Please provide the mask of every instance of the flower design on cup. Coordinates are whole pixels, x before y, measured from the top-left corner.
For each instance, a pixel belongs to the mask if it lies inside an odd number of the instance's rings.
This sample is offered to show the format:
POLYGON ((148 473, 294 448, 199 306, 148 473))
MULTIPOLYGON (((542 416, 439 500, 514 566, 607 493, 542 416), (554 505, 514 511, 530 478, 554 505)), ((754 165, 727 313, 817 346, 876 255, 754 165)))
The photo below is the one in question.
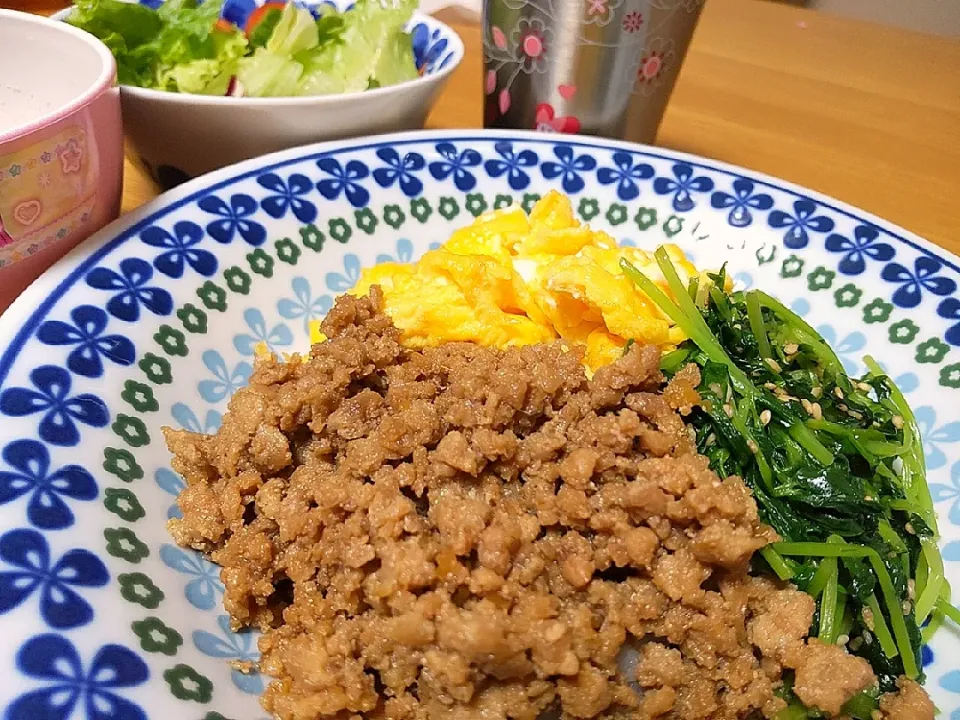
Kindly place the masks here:
POLYGON ((662 83, 665 72, 673 63, 675 57, 674 48, 674 43, 672 39, 655 38, 649 42, 642 55, 637 72, 637 81, 636 90, 648 95, 662 83))
POLYGON ((610 23, 614 16, 616 11, 622 3, 622 0, 586 0, 584 10, 586 23, 601 26, 605 26, 610 23))
POLYGON ((638 32, 642 27, 644 20, 642 13, 638 11, 633 11, 626 14, 623 19, 621 24, 624 31, 631 34, 638 32))
MULTIPOLYGON (((483 37, 485 53, 492 58, 500 61, 502 64, 514 60, 513 54, 510 49, 506 35, 500 27, 493 25, 489 28, 489 33, 483 37)), ((491 88, 488 92, 492 92, 491 88)))
POLYGON ((517 46, 518 60, 524 72, 545 72, 548 49, 552 40, 551 30, 545 26, 542 20, 538 18, 521 18, 513 35, 514 42, 517 46))
POLYGON ((535 124, 534 129, 540 132, 572 134, 578 133, 581 128, 581 123, 576 117, 570 116, 558 116, 553 105, 546 103, 540 103, 537 107, 535 117, 535 124))

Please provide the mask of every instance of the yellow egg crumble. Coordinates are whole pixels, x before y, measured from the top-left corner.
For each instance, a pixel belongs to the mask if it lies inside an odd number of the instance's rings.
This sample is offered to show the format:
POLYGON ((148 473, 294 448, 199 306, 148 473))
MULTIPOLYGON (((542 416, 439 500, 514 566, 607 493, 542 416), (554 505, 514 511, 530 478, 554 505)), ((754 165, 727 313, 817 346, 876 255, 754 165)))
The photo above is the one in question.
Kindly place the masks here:
MULTIPOLYGON (((628 340, 657 345, 667 352, 686 338, 682 331, 621 271, 620 260, 625 258, 672 297, 652 252, 618 245, 612 237, 577 221, 568 197, 553 191, 538 201, 529 215, 519 206, 488 212, 454 233, 442 247, 429 251, 417 263, 383 263, 364 270, 351 294, 366 294, 374 283, 382 288, 386 312, 401 331, 402 343, 416 349, 454 341, 470 341, 484 346, 505 347, 561 340, 585 347, 585 365, 592 370, 619 358, 628 340)), ((676 245, 663 246, 685 284, 701 274, 676 245)), ((317 320, 311 324, 311 342, 320 342, 324 339, 317 320)))

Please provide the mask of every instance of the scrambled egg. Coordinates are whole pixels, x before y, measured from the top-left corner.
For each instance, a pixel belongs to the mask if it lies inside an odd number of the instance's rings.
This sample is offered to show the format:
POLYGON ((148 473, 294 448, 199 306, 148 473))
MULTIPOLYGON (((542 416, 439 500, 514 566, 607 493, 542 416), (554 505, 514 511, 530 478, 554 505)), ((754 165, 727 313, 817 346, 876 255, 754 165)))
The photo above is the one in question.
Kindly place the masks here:
MULTIPOLYGON (((529 215, 518 206, 486 213, 470 225, 455 231, 444 246, 427 253, 413 264, 385 263, 364 270, 351 294, 366 294, 374 283, 382 287, 386 312, 401 331, 403 344, 416 349, 452 341, 469 341, 486 346, 503 347, 561 340, 585 347, 585 363, 591 371, 618 358, 628 340, 657 345, 667 351, 686 338, 682 331, 623 273, 618 262, 624 257, 672 297, 652 253, 619 245, 607 234, 576 221, 569 199, 554 191, 539 200, 529 215)), ((684 284, 700 274, 677 246, 664 246, 684 284)), ((311 325, 311 341, 315 343, 324 339, 317 322, 311 325)))

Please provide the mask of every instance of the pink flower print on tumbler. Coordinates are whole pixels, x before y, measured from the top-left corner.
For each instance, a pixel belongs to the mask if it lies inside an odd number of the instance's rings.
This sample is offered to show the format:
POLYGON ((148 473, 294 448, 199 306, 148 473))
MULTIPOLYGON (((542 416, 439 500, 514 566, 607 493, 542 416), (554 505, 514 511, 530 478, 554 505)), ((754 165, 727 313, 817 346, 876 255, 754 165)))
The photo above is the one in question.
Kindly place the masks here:
POLYGON ((482 41, 484 58, 484 124, 491 128, 534 128, 544 131, 606 136, 648 144, 653 142, 705 0, 505 0, 484 0, 482 41), (564 89, 579 88, 575 96, 564 89))

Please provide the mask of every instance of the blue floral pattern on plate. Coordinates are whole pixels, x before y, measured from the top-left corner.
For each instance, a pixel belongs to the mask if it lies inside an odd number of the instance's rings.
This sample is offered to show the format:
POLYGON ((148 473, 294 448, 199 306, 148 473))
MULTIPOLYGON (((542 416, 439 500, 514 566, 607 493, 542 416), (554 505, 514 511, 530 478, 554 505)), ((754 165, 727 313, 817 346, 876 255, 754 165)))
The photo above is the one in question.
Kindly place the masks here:
POLYGON ((932 496, 935 502, 939 504, 944 503, 948 505, 946 516, 951 524, 960 526, 960 459, 951 466, 948 483, 932 482, 929 485, 932 496))
POLYGON ((343 272, 331 272, 327 273, 325 278, 327 287, 331 293, 340 294, 352 288, 359 279, 362 268, 361 262, 358 256, 351 254, 347 254, 344 258, 343 272))
POLYGON ((101 587, 107 584, 109 577, 105 564, 94 554, 84 549, 70 550, 57 560, 51 558, 49 545, 43 535, 35 530, 21 529, 11 531, 0 537, 0 557, 11 569, 0 572, 0 614, 7 612, 27 601, 36 592, 39 596, 39 613, 50 628, 65 630, 86 625, 95 617, 93 608, 76 589, 101 587))
POLYGON ((202 423, 193 410, 183 403, 175 403, 171 409, 171 414, 173 418, 182 428, 191 432, 210 434, 215 433, 219 428, 222 421, 222 417, 220 413, 213 409, 207 409, 202 423))
POLYGON ((209 610, 215 607, 223 593, 223 586, 219 579, 219 570, 217 566, 204 559, 194 552, 185 550, 169 544, 163 544, 160 549, 160 556, 163 562, 170 568, 190 578, 184 588, 184 595, 191 605, 200 610, 209 610))
POLYGON ((269 328, 261 311, 253 307, 245 311, 243 317, 250 332, 235 335, 233 342, 235 348, 243 355, 250 356, 254 355, 257 346, 263 344, 272 352, 278 352, 293 344, 293 336, 289 328, 281 322, 269 328))
POLYGON ((470 148, 461 150, 452 144, 447 142, 436 144, 436 151, 440 155, 440 159, 430 163, 429 168, 430 173, 435 180, 443 180, 451 176, 457 189, 463 192, 468 192, 474 189, 478 181, 472 170, 481 164, 481 156, 477 151, 470 148))
MULTIPOLYGON (((941 317, 953 321, 960 321, 960 300, 954 297, 946 297, 939 305, 937 309, 937 314, 941 317)), ((955 346, 960 345, 960 322, 958 322, 950 327, 945 334, 945 338, 948 343, 955 346)))
POLYGON ((86 670, 76 647, 62 635, 47 634, 33 638, 23 645, 18 655, 18 665, 23 673, 42 682, 41 688, 19 697, 7 710, 6 717, 10 720, 69 720, 78 704, 88 720, 143 720, 146 716, 143 709, 123 696, 122 691, 144 684, 150 676, 148 666, 135 653, 124 647, 116 645, 105 645, 98 650, 86 670))
POLYGON ((654 169, 650 164, 637 161, 631 153, 617 152, 612 155, 613 167, 602 167, 597 170, 597 180, 604 185, 615 185, 618 198, 623 201, 635 200, 640 194, 640 182, 654 176, 654 169))
POLYGON ((407 197, 415 197, 423 191, 423 182, 416 176, 427 165, 420 153, 407 153, 402 156, 392 148, 384 148, 377 151, 377 157, 386 164, 374 170, 372 175, 381 188, 388 188, 397 183, 407 197))
POLYGON ((127 258, 122 260, 117 271, 102 267, 94 269, 86 278, 87 284, 96 289, 115 292, 106 304, 106 311, 115 317, 126 322, 135 322, 141 317, 141 306, 156 315, 162 316, 169 315, 173 306, 173 301, 169 291, 149 284, 153 278, 153 266, 139 258, 127 258))
POLYGON ((220 353, 215 350, 208 350, 203 353, 202 360, 210 374, 214 376, 214 380, 204 379, 197 385, 198 392, 202 399, 211 403, 217 403, 227 398, 237 390, 245 385, 252 371, 252 367, 249 362, 243 361, 237 363, 230 369, 220 353))
POLYGON ((307 278, 297 276, 291 283, 292 296, 284 297, 277 302, 277 310, 281 317, 289 321, 301 320, 304 331, 308 332, 311 321, 318 320, 325 316, 333 304, 333 298, 329 295, 321 295, 314 297, 310 282, 307 278))
POLYGON ((530 183, 530 177, 526 169, 535 166, 538 161, 538 156, 533 150, 527 149, 515 151, 512 143, 508 141, 502 141, 495 144, 495 150, 500 157, 496 159, 489 159, 483 164, 487 172, 494 179, 505 175, 512 190, 524 190, 530 183))
POLYGON ((102 376, 104 372, 104 359, 122 366, 129 366, 134 362, 136 354, 134 345, 126 335, 106 333, 109 318, 108 314, 99 308, 89 305, 82 305, 72 310, 70 316, 72 322, 49 320, 40 325, 37 336, 42 343, 53 346, 67 346, 72 348, 66 363, 69 371, 78 375, 94 378, 102 376))
POLYGON ((556 161, 549 160, 542 163, 541 170, 546 179, 553 179, 560 178, 563 191, 568 194, 575 194, 584 189, 586 183, 581 175, 594 169, 597 163, 592 155, 586 154, 577 155, 573 148, 565 145, 559 145, 553 148, 556 161))
POLYGON ((40 417, 38 429, 40 438, 49 444, 61 446, 76 446, 80 440, 79 423, 101 428, 107 424, 109 417, 105 404, 98 396, 87 393, 71 396, 72 379, 69 372, 57 366, 45 365, 33 370, 30 375, 31 387, 15 387, 4 390, 0 396, 0 412, 10 417, 20 418, 32 416, 39 413, 40 417))
POLYGON ((17 660, 22 673, 45 683, 39 689, 19 697, 7 710, 6 717, 12 720, 36 720, 37 718, 67 720, 79 704, 89 720, 108 718, 119 720, 141 720, 146 717, 142 708, 123 697, 122 690, 144 684, 150 675, 146 663, 125 647, 117 645, 103 645, 90 662, 90 669, 85 671, 77 649, 65 638, 59 635, 41 635, 28 641, 20 650, 17 660))
POLYGON ((205 277, 211 277, 217 270, 217 261, 213 253, 196 247, 205 238, 202 228, 195 223, 182 221, 175 224, 171 232, 158 227, 150 227, 143 231, 141 238, 145 244, 165 250, 152 261, 157 270, 172 278, 179 278, 183 276, 186 267, 190 267, 199 274, 205 277))
POLYGON ((285 180, 274 173, 267 173, 258 177, 256 182, 273 193, 261 200, 261 206, 266 213, 275 219, 284 217, 288 210, 302 223, 311 223, 317 218, 317 210, 315 205, 304 197, 313 192, 313 184, 307 176, 300 173, 295 173, 285 180))
POLYGON ((832 231, 835 225, 833 220, 826 216, 817 214, 817 206, 814 202, 806 200, 795 200, 791 211, 772 210, 768 217, 768 222, 771 227, 786 230, 783 238, 784 246, 791 249, 800 249, 806 247, 810 239, 810 232, 825 233, 832 231))
POLYGON ((858 375, 861 370, 860 361, 867 343, 866 336, 858 330, 840 337, 833 326, 827 325, 817 326, 817 330, 835 351, 842 363, 847 373, 852 376, 858 375))
POLYGON ((757 190, 754 183, 750 179, 740 178, 733 181, 732 192, 716 191, 711 196, 711 205, 718 209, 730 209, 727 218, 729 224, 734 227, 747 227, 753 222, 753 211, 760 211, 767 210, 773 207, 773 198, 768 194, 757 190))
MULTIPOLYGON (((204 655, 215 658, 243 662, 255 662, 259 660, 260 654, 256 645, 257 633, 250 631, 236 633, 231 629, 229 616, 221 615, 216 619, 219 633, 215 634, 208 631, 195 631, 192 638, 195 645, 204 655)), ((264 688, 263 678, 258 672, 246 673, 234 668, 231 672, 231 679, 235 686, 246 693, 261 694, 264 688)))
MULTIPOLYGON (((234 672, 224 661, 256 658, 255 636, 232 633, 225 621, 218 567, 169 540, 163 523, 180 514, 174 501, 186 484, 170 467, 160 428, 169 424, 194 433, 218 428, 229 397, 248 381, 258 344, 286 352, 305 348, 311 321, 324 317, 336 295, 353 287, 363 267, 382 262, 408 262, 484 211, 559 190, 577 195, 573 207, 619 241, 646 249, 669 239, 707 268, 726 262, 738 285, 770 289, 822 331, 849 370, 861 370, 864 351, 878 357, 913 403, 924 438, 931 492, 940 517, 947 577, 960 588, 960 438, 955 411, 960 375, 955 346, 960 345, 960 261, 873 217, 741 170, 693 158, 595 139, 500 133, 449 132, 381 138, 300 149, 212 176, 155 203, 137 222, 122 221, 109 238, 40 283, 48 296, 3 318, 11 332, 0 356, 0 553, 0 629, 15 628, 18 640, 0 651, 0 669, 8 681, 0 696, 6 718, 129 720, 198 717, 210 711, 233 718, 262 717, 255 698, 266 678, 234 672), (167 656, 155 643, 175 630, 183 642, 167 656), (132 621, 160 621, 150 636, 135 634, 132 621)), ((950 662, 959 653, 956 639, 941 632, 923 652, 929 687, 943 713, 960 717, 960 680, 950 662)), ((431 31, 413 30, 418 62, 442 64, 445 52, 431 31)))
POLYGON ((70 465, 51 471, 51 460, 46 445, 33 440, 18 440, 7 445, 3 450, 2 457, 9 469, 0 470, 0 504, 5 504, 29 494, 26 513, 28 521, 35 527, 46 530, 58 530, 67 528, 74 524, 75 518, 67 500, 91 501, 98 496, 98 488, 94 479, 86 469, 78 465, 70 465))
POLYGON ((671 207, 678 212, 688 212, 695 207, 694 193, 708 193, 714 189, 714 182, 710 177, 696 174, 694 168, 685 163, 676 163, 671 166, 672 177, 657 177, 653 184, 653 190, 659 195, 666 195, 671 196, 671 207))
POLYGON ((375 263, 380 264, 386 262, 409 263, 414 260, 414 247, 412 242, 405 238, 401 238, 397 241, 396 250, 396 255, 394 256, 387 254, 378 254, 375 263))
POLYGON ((336 200, 342 193, 354 207, 365 207, 370 199, 370 193, 361 183, 370 173, 366 165, 358 161, 348 161, 344 167, 338 160, 331 158, 325 158, 318 161, 318 167, 330 177, 317 183, 317 188, 326 200, 336 200))
POLYGON ((960 421, 949 421, 938 426, 936 409, 929 405, 913 409, 922 436, 927 468, 931 470, 941 468, 947 464, 947 456, 942 446, 960 442, 960 421))
POLYGON ((849 238, 838 234, 831 234, 826 241, 826 249, 842 255, 838 268, 840 272, 849 275, 860 275, 866 268, 868 259, 885 263, 894 257, 895 252, 892 246, 878 240, 880 236, 878 231, 872 227, 861 225, 854 228, 853 237, 849 238))
MULTIPOLYGON (((167 468, 159 468, 155 473, 155 480, 157 485, 174 499, 176 498, 186 485, 182 477, 167 468)), ((169 506, 167 513, 167 519, 183 517, 182 514, 175 502, 169 506)))
POLYGON ((925 292, 942 297, 955 292, 957 288, 956 281, 941 274, 943 263, 938 259, 925 256, 916 257, 912 268, 893 261, 885 266, 882 273, 883 279, 899 286, 892 296, 893 303, 903 308, 913 308, 919 305, 925 292))
POLYGON ((258 209, 258 204, 250 195, 237 193, 226 199, 213 195, 204 198, 197 204, 201 209, 221 219, 209 222, 206 226, 207 233, 216 241, 225 244, 230 243, 237 234, 251 246, 260 246, 266 240, 266 231, 262 225, 252 220, 258 209))

